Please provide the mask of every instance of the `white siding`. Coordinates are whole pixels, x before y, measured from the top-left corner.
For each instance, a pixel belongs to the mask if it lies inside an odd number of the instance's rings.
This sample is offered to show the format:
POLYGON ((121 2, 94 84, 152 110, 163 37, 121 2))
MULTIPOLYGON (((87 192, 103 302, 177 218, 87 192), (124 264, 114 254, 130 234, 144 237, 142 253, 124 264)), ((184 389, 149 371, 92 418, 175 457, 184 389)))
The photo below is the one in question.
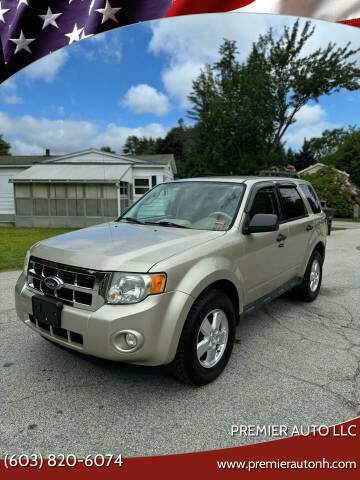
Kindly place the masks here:
POLYGON ((26 169, 23 168, 0 168, 0 215, 6 215, 15 213, 14 197, 13 190, 13 184, 9 183, 9 179, 26 169))

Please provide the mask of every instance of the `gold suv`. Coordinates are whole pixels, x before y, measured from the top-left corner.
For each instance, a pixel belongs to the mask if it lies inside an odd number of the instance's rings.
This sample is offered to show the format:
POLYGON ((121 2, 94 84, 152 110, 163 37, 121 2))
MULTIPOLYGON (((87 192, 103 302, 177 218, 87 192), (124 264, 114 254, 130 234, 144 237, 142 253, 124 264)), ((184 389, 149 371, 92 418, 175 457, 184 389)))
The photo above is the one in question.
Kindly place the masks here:
POLYGON ((83 353, 112 360, 145 365, 170 365, 175 376, 182 381, 202 386, 215 379, 224 369, 231 355, 237 322, 245 314, 290 290, 293 296, 305 301, 314 301, 320 290, 326 242, 326 217, 311 185, 303 180, 278 178, 217 177, 184 180, 158 185, 127 210, 116 221, 83 229, 37 243, 27 253, 22 274, 17 282, 15 296, 18 317, 29 327, 47 339, 83 353))

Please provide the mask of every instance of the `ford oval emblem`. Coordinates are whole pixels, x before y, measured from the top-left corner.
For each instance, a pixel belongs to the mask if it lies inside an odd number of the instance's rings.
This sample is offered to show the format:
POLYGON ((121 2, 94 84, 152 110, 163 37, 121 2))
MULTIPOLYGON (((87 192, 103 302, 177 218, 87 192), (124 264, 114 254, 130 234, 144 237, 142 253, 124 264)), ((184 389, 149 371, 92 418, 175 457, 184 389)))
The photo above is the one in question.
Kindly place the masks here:
POLYGON ((45 284, 49 289, 57 291, 63 287, 64 283, 60 278, 56 277, 46 277, 44 281, 45 284))

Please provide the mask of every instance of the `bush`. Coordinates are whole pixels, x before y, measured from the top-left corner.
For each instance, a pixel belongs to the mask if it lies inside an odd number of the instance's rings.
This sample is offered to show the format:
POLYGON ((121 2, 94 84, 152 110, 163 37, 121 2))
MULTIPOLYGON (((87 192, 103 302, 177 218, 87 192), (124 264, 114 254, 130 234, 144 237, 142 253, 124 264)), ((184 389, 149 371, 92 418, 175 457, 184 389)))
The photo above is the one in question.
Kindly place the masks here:
POLYGON ((314 187, 321 201, 326 201, 327 207, 333 208, 337 209, 335 213, 337 217, 346 218, 352 218, 353 214, 354 206, 356 203, 360 204, 360 198, 358 189, 350 183, 347 176, 336 171, 334 167, 330 166, 325 166, 313 174, 305 174, 301 176, 301 178, 310 182, 314 187))

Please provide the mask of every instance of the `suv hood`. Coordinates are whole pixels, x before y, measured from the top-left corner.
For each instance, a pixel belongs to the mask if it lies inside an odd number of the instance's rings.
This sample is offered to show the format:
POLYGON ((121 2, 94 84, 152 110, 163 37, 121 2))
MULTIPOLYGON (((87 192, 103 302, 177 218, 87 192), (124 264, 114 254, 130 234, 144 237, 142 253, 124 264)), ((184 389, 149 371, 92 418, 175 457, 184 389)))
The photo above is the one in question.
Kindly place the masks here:
POLYGON ((34 246, 30 251, 33 256, 63 264, 97 270, 110 271, 122 271, 144 273, 148 271, 157 263, 191 248, 207 242, 225 234, 226 232, 184 229, 172 227, 161 227, 146 225, 137 225, 126 223, 111 222, 75 231, 45 240, 34 246))

